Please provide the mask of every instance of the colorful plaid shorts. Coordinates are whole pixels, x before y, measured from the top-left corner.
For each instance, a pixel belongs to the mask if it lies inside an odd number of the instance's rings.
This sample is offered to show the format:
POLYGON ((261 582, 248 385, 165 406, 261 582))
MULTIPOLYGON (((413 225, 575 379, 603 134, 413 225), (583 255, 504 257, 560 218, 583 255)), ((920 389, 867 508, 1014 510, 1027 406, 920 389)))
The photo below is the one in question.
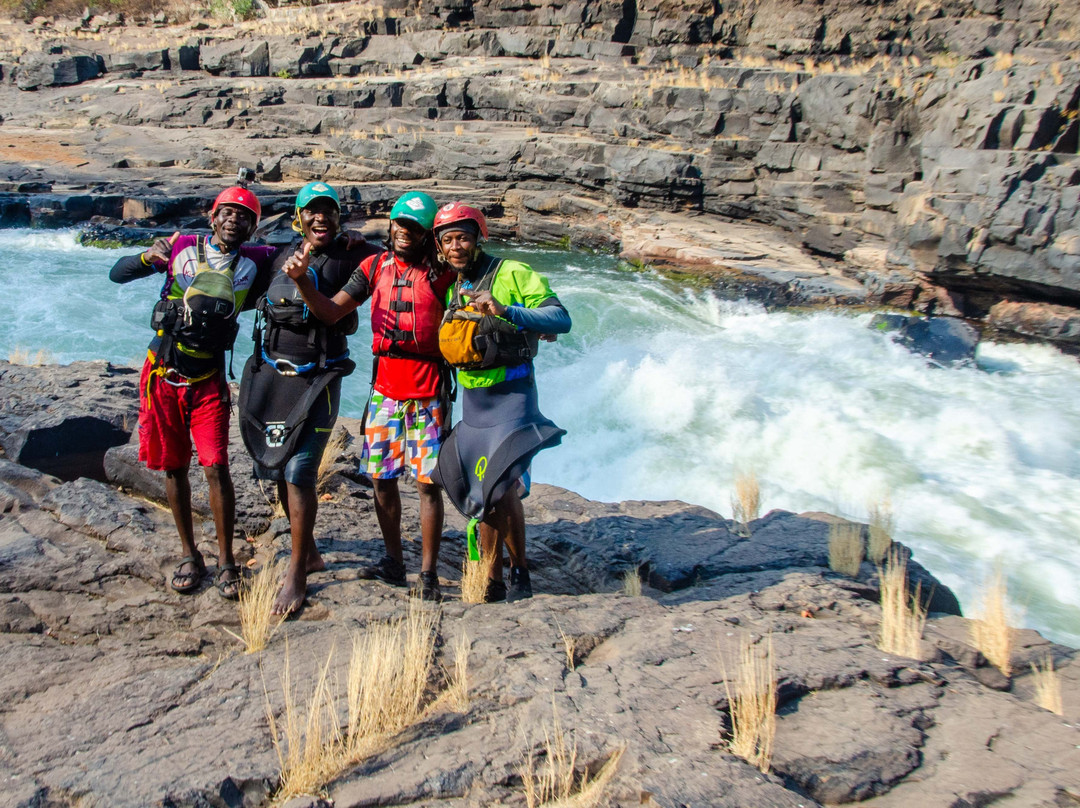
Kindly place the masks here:
POLYGON ((407 467, 418 482, 429 483, 437 462, 445 411, 437 397, 397 401, 374 391, 367 410, 364 447, 361 463, 366 473, 375 479, 388 479, 400 477, 407 467))

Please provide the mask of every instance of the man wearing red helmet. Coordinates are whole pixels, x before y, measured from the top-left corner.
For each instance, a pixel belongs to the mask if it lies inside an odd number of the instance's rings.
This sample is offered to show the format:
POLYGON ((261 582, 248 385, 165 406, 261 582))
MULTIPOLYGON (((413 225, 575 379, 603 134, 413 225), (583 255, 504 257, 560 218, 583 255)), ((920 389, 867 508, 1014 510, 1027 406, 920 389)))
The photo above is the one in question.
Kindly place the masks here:
POLYGON ((521 498, 529 492, 528 468, 534 454, 559 443, 564 432, 540 413, 532 360, 540 338, 570 331, 571 318, 544 278, 523 263, 488 256, 479 245, 489 235, 482 211, 457 201, 439 209, 433 227, 440 259, 457 272, 457 281, 449 291, 440 342, 444 355, 457 369, 457 381, 462 390, 462 418, 443 445, 433 478, 463 515, 469 518, 469 557, 477 558, 475 531, 478 526, 483 555, 491 564, 484 601, 504 601, 509 593, 503 580, 502 548, 505 543, 510 557, 510 595, 514 600, 533 596, 525 549, 525 522, 521 498), (454 334, 467 333, 460 353, 453 344, 454 334), (474 331, 458 332, 455 326, 475 321, 474 331))
POLYGON ((173 590, 183 593, 197 590, 206 568, 195 542, 188 473, 194 443, 209 486, 209 497, 218 543, 217 587, 221 596, 234 600, 239 593, 240 571, 234 560, 232 545, 235 515, 234 490, 229 472, 227 451, 230 410, 229 388, 224 377, 225 355, 236 335, 236 318, 258 276, 267 274, 275 250, 271 247, 243 245, 255 232, 262 209, 256 195, 244 187, 231 187, 219 193, 208 216, 212 236, 182 235, 177 232, 138 255, 121 258, 110 271, 110 279, 121 284, 158 273, 165 275, 158 303, 154 307, 151 324, 155 331, 140 378, 139 456, 151 469, 165 471, 167 496, 185 555, 170 579, 173 590))

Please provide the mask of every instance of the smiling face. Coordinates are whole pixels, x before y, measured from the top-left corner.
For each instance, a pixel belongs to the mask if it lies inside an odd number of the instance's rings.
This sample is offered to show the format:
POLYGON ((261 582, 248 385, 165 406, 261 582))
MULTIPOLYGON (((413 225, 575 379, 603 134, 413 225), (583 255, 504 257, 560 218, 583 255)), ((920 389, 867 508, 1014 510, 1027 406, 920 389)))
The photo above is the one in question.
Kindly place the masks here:
POLYGON ((230 204, 221 204, 209 217, 210 223, 217 245, 228 251, 234 250, 246 241, 254 231, 256 223, 256 218, 254 212, 242 206, 230 204))
POLYGON ((389 233, 390 237, 390 245, 393 252, 408 261, 414 261, 423 257, 428 231, 420 224, 410 219, 400 218, 391 221, 389 233))
POLYGON ((477 245, 477 238, 475 234, 462 230, 452 229, 441 231, 436 241, 440 252, 452 268, 460 272, 468 268, 474 259, 477 245))
POLYGON ((299 211, 299 218, 301 231, 305 240, 318 250, 324 249, 332 243, 339 231, 340 212, 333 200, 325 197, 320 197, 313 200, 304 208, 299 211))

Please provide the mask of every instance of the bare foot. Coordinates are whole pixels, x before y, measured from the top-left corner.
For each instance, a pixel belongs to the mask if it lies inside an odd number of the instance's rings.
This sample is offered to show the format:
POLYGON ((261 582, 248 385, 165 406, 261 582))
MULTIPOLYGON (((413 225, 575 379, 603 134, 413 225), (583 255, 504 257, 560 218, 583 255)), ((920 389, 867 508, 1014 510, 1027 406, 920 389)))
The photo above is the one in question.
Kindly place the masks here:
POLYGON ((294 574, 291 567, 283 580, 282 587, 271 609, 272 614, 286 616, 299 611, 305 599, 306 593, 306 573, 294 574))
POLYGON ((325 570, 326 566, 324 561, 317 549, 309 550, 307 566, 306 570, 308 574, 325 570))

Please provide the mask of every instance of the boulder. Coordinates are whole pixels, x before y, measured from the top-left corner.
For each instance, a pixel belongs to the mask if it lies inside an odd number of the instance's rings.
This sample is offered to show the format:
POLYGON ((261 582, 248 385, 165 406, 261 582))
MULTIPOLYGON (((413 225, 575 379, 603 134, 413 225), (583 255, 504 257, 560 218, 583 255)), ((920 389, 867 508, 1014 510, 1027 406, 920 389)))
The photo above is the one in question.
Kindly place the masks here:
POLYGON ((43 54, 31 56, 25 61, 20 61, 16 76, 16 84, 20 90, 35 90, 42 87, 77 84, 95 78, 103 72, 103 63, 100 57, 84 55, 43 54))
POLYGON ((201 68, 216 76, 267 76, 270 72, 269 46, 267 42, 231 41, 226 43, 203 46, 200 51, 201 68))
POLYGON ((942 367, 973 364, 980 333, 973 325, 956 317, 911 317, 903 315, 878 314, 871 320, 870 327, 879 330, 896 332, 897 340, 911 351, 925 355, 934 364, 942 367))

